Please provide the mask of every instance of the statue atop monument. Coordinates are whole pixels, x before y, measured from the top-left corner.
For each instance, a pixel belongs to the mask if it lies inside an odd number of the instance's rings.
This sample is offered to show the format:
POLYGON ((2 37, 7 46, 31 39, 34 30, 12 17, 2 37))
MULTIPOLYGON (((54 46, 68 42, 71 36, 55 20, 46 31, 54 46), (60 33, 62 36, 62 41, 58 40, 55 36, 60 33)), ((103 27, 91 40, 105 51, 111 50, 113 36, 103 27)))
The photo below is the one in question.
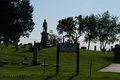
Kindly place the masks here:
POLYGON ((43 26, 43 32, 47 32, 47 24, 46 19, 44 19, 43 26))

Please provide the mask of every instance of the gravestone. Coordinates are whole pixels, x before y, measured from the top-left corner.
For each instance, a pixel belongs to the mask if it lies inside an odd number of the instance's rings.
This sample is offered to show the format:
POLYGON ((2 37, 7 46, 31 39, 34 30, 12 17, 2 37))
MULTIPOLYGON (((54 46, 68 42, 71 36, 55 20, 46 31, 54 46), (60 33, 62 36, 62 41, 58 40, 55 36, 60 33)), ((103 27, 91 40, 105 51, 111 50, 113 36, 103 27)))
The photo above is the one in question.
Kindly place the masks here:
POLYGON ((111 51, 115 50, 114 49, 112 45, 111 47, 111 51))
MULTIPOLYGON (((53 67, 57 67, 57 65, 55 64, 53 64, 53 67)), ((61 67, 60 63, 58 66, 59 67, 61 67)))
POLYGON ((8 64, 8 61, 1 61, 2 64, 8 64))
POLYGON ((28 43, 28 46, 29 44, 31 48, 32 47, 32 43, 28 43))
POLYGON ((47 33, 47 25, 46 18, 43 23, 43 32, 41 34, 41 47, 44 48, 51 48, 50 44, 48 42, 48 34, 50 33, 47 33))
POLYGON ((94 46, 94 50, 96 51, 96 46, 94 46))
POLYGON ((32 65, 34 66, 35 65, 40 65, 38 58, 38 48, 36 46, 34 49, 34 53, 32 65))
POLYGON ((55 48, 56 44, 56 39, 53 39, 53 45, 55 48))
POLYGON ((108 49, 107 53, 108 51, 108 54, 111 50, 112 49, 108 49))
POLYGON ((88 49, 85 47, 81 47, 81 49, 88 49))
POLYGON ((113 52, 114 53, 114 57, 117 61, 118 60, 120 59, 120 45, 118 44, 116 44, 113 52))
POLYGON ((21 48, 25 48, 25 46, 21 46, 21 48))
POLYGON ((22 43, 19 44, 22 45, 22 43))
POLYGON ((12 64, 14 64, 18 65, 19 63, 20 62, 13 61, 12 64))
POLYGON ((22 65, 29 65, 31 63, 29 62, 23 62, 22 65))
POLYGON ((38 48, 38 50, 42 50, 41 43, 39 43, 35 41, 34 42, 34 48, 38 48))

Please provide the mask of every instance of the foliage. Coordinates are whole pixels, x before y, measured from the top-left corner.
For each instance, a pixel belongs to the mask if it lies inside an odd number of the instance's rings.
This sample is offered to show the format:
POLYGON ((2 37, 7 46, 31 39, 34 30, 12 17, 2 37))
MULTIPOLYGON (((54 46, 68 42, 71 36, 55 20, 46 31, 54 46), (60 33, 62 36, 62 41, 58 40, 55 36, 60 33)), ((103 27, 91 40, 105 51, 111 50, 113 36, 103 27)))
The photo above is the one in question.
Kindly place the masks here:
POLYGON ((76 20, 75 21, 73 17, 69 17, 58 21, 57 30, 59 34, 67 33, 65 34, 65 37, 69 38, 69 40, 67 40, 71 42, 71 41, 74 41, 74 43, 77 43, 78 39, 79 39, 79 37, 82 35, 83 32, 84 32, 84 26, 83 26, 84 24, 83 23, 84 23, 84 19, 82 18, 82 15, 79 15, 79 16, 75 17, 76 20), (77 26, 78 25, 78 27, 77 26), (71 39, 71 40, 70 40, 71 39))
POLYGON ((87 42, 88 42, 88 49, 89 51, 90 43, 91 41, 95 41, 95 40, 97 36, 96 23, 95 15, 93 14, 89 15, 91 16, 86 16, 85 21, 86 19, 86 27, 85 34, 84 39, 85 37, 84 41, 87 42))
POLYGON ((33 25, 34 27, 34 23, 32 17, 33 8, 30 4, 30 1, 28 0, 0 0, 0 11, 1 9, 0 18, 0 35, 4 37, 9 36, 15 37, 16 39, 16 37, 20 38, 20 36, 27 37, 29 37, 29 33, 32 32, 33 28, 34 29, 33 25))
POLYGON ((118 22, 118 17, 116 16, 110 16, 110 15, 109 11, 104 12, 101 16, 100 14, 98 15, 97 15, 96 19, 97 23, 97 29, 96 27, 97 31, 97 35, 98 39, 100 42, 100 48, 102 51, 102 47, 104 49, 106 45, 106 44, 111 43, 112 43, 118 40, 118 38, 116 37, 118 33, 118 25, 117 20, 118 22))
POLYGON ((52 30, 50 30, 49 33, 48 37, 48 41, 52 46, 54 38, 56 41, 56 43, 60 43, 62 40, 63 39, 59 36, 55 34, 54 34, 52 30))

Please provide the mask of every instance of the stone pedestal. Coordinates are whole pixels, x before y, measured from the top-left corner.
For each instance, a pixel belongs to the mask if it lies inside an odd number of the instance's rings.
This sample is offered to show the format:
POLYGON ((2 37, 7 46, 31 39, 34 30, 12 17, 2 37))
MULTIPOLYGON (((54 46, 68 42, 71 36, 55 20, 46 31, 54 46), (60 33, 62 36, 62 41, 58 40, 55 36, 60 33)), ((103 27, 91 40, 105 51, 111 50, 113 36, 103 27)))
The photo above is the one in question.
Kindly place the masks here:
POLYGON ((46 32, 42 32, 41 35, 41 47, 44 48, 50 48, 51 47, 49 43, 48 42, 48 33, 46 32))
POLYGON ((34 54, 33 61, 32 65, 40 65, 38 58, 38 48, 35 48, 34 50, 34 54))

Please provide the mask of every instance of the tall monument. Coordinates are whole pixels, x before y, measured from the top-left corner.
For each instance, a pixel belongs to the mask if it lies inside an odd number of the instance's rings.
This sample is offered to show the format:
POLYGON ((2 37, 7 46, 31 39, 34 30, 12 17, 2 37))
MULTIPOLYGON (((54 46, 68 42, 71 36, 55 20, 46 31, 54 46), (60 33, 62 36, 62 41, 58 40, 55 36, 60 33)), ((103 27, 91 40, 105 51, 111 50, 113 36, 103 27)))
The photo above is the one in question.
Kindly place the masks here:
POLYGON ((48 42, 48 34, 50 33, 47 33, 47 23, 45 18, 44 20, 42 28, 43 26, 43 32, 41 34, 41 47, 44 48, 50 48, 51 47, 49 43, 48 42))

